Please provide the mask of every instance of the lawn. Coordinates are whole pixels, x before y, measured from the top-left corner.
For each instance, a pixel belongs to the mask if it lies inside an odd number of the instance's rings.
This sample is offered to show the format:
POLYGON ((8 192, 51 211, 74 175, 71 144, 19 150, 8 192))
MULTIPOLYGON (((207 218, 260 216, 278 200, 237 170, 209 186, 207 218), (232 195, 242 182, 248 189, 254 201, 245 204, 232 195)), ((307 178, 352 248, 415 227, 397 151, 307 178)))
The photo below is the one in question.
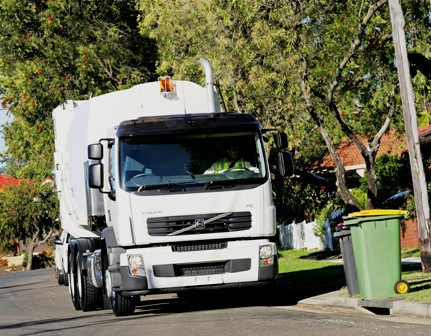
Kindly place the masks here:
MULTIPOLYGON (((292 290, 298 289, 307 291, 320 292, 345 288, 346 285, 343 265, 335 260, 343 257, 340 253, 334 252, 317 251, 295 250, 281 250, 279 261, 280 284, 292 290)), ((407 300, 421 302, 431 302, 431 274, 422 273, 420 264, 402 265, 402 279, 407 281, 410 286, 410 292, 402 295, 399 294, 392 297, 396 298, 401 298, 407 300)), ((419 249, 403 250, 402 257, 406 257, 419 256, 419 249)))

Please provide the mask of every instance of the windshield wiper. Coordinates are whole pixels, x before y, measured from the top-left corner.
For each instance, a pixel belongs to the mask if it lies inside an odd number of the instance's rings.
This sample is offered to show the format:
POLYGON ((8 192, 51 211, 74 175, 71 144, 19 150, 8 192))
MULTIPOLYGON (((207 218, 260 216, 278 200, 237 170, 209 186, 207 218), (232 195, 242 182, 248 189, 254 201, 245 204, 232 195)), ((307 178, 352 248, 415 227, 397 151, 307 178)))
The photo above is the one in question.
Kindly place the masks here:
POLYGON ((213 222, 219 219, 223 218, 232 214, 231 212, 229 213, 224 213, 210 218, 205 220, 206 219, 195 219, 195 220, 194 224, 189 223, 187 224, 192 224, 182 229, 173 232, 168 234, 168 236, 171 236, 181 234, 181 233, 195 229, 204 229, 206 224, 213 222))
POLYGON ((231 185, 231 187, 234 187, 237 182, 238 181, 228 180, 211 180, 213 181, 208 181, 205 185, 204 190, 207 190, 212 188, 213 187, 217 187, 217 186, 225 188, 224 187, 227 185, 231 185))

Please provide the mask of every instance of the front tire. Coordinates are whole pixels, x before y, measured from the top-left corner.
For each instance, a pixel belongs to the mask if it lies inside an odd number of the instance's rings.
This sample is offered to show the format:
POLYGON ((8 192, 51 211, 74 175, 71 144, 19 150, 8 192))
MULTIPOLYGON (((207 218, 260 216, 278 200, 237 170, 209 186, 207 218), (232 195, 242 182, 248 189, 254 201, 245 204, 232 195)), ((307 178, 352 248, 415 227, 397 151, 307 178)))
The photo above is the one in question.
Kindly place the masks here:
POLYGON ((133 297, 125 297, 116 292, 114 292, 111 296, 111 304, 114 315, 118 317, 121 316, 125 316, 133 314, 136 307, 135 301, 133 297))

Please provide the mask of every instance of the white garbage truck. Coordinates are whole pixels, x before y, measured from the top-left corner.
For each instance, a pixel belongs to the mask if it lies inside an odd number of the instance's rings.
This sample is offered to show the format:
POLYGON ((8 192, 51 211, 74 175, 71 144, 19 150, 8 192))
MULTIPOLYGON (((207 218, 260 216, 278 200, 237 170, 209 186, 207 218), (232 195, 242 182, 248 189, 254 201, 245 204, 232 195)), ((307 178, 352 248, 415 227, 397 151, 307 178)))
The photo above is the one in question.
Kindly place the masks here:
MULTIPOLYGON (((278 275, 278 265, 276 241, 276 211, 273 201, 270 173, 260 122, 251 114, 221 111, 219 99, 213 84, 211 67, 206 59, 201 59, 206 81, 204 86, 191 82, 162 77, 158 81, 141 84, 128 89, 105 94, 81 101, 66 101, 53 111, 55 135, 55 170, 62 228, 73 238, 67 243, 67 260, 64 269, 67 274, 70 295, 75 309, 86 311, 102 308, 108 303, 116 316, 132 314, 143 295, 165 293, 178 293, 200 289, 230 288, 271 283, 278 275), (222 160, 228 147, 234 143, 241 157, 219 169, 208 169, 218 160, 222 160)), ((274 138, 278 148, 279 174, 286 176, 292 173, 292 164, 285 133, 276 132, 274 138)))

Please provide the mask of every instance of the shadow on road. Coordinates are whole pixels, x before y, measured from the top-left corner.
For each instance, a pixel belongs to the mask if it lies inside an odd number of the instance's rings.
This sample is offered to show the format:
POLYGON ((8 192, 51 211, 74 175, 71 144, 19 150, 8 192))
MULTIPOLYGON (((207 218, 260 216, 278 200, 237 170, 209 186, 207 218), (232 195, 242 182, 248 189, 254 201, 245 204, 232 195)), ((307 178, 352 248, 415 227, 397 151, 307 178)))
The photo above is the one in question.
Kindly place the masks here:
POLYGON ((343 266, 330 266, 330 273, 324 268, 317 270, 302 271, 285 273, 280 275, 278 281, 272 285, 266 286, 240 288, 225 290, 202 290, 179 293, 178 298, 173 295, 155 300, 150 297, 144 299, 137 308, 135 314, 145 314, 149 313, 160 314, 166 314, 184 312, 256 306, 293 306, 303 299, 332 291, 338 290, 345 286, 345 280, 343 266))

